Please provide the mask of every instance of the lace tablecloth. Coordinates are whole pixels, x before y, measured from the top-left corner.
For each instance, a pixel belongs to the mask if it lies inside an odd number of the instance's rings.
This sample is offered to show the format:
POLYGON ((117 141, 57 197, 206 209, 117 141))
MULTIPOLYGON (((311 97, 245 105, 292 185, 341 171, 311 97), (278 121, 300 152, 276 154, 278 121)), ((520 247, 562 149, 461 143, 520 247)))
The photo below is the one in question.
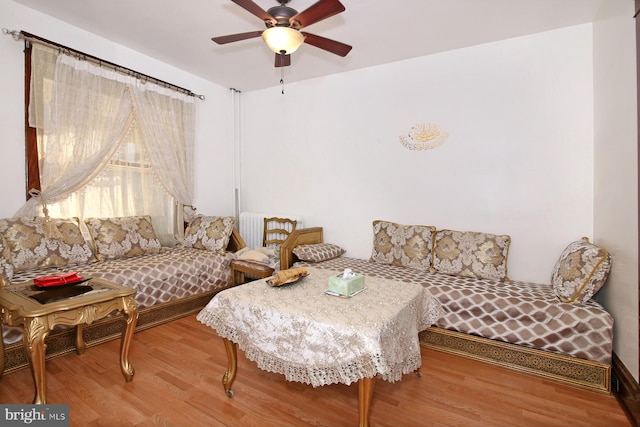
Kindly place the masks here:
POLYGON ((253 360, 262 370, 283 374, 287 380, 301 382, 317 386, 335 383, 350 384, 364 378, 378 377, 391 382, 399 381, 403 375, 414 371, 422 365, 418 333, 427 328, 444 314, 440 303, 422 286, 380 278, 366 277, 364 291, 350 298, 344 298, 326 295, 329 276, 338 272, 313 268, 309 268, 309 275, 295 284, 279 287, 270 287, 265 279, 252 282, 219 292, 197 316, 198 320, 216 330, 219 335, 238 344, 248 359, 253 360))

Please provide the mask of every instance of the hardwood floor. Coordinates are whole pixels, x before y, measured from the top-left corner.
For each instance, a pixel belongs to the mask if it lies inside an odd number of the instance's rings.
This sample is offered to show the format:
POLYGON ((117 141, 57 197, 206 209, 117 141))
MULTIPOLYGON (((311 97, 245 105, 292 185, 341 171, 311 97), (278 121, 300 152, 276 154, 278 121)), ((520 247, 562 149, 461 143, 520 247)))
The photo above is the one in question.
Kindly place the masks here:
MULTIPOLYGON (((333 385, 316 388, 303 384, 286 382, 283 376, 262 371, 239 350, 238 375, 233 386, 235 396, 229 399, 223 391, 221 380, 227 361, 222 341, 213 330, 199 323, 194 315, 137 333, 132 344, 130 360, 136 369, 134 380, 126 384, 119 370, 119 341, 113 341, 90 348, 81 356, 70 354, 47 362, 47 403, 70 403, 71 426, 314 426, 340 427, 358 425, 358 386, 333 385)), ((423 349, 422 379, 411 373, 395 384, 377 380, 371 411, 371 426, 608 426, 631 426, 614 396, 574 388, 436 351, 423 349)), ((30 403, 33 397, 33 384, 28 368, 4 376, 0 381, 0 403, 30 403)))

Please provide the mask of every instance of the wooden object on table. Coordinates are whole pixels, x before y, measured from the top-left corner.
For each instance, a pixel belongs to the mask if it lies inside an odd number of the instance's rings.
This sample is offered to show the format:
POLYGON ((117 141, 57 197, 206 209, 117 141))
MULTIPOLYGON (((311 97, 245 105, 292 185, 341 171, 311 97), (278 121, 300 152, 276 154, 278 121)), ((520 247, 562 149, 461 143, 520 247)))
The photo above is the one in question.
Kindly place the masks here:
MULTIPOLYGON (((264 218, 263 241, 263 247, 275 247, 279 250, 281 245, 295 228, 296 230, 297 221, 286 218, 271 217, 269 218, 264 218), (291 231, 286 229, 287 224, 291 226, 291 231)), ((232 283, 234 286, 245 282, 247 277, 254 279, 260 279, 269 277, 273 274, 274 269, 264 263, 248 260, 236 259, 231 262, 232 283)))
MULTIPOLYGON (((51 330, 57 325, 76 326, 76 353, 83 354, 86 348, 83 337, 83 326, 105 317, 115 311, 122 311, 125 315, 126 327, 121 337, 120 368, 127 383, 132 380, 135 372, 134 367, 128 362, 128 354, 138 317, 138 308, 134 298, 135 290, 100 278, 93 278, 82 284, 91 288, 73 292, 74 286, 62 287, 58 296, 54 289, 41 289, 34 286, 32 281, 0 288, 0 316, 3 323, 9 325, 24 325, 23 341, 31 369, 35 387, 34 404, 46 404, 45 354, 47 346, 45 340, 51 330), (48 299, 42 300, 44 294, 48 299)), ((0 378, 4 371, 4 344, 0 338, 0 378)))

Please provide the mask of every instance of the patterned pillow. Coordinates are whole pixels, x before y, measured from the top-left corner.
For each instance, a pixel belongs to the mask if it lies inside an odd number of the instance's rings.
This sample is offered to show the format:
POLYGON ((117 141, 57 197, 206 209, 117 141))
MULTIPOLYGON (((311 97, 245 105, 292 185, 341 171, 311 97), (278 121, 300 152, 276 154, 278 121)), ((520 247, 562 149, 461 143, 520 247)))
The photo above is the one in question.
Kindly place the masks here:
POLYGON ((610 271, 612 263, 611 258, 607 251, 589 242, 588 238, 584 237, 580 240, 570 243, 562 253, 553 270, 551 280, 555 295, 564 303, 584 303, 594 296, 604 284, 610 271))
POLYGON ((292 252, 301 260, 314 263, 328 260, 339 257, 346 252, 344 249, 336 245, 327 243, 321 243, 317 244, 310 244, 297 246, 292 252))
POLYGON ((449 230, 439 230, 434 234, 433 253, 433 269, 437 272, 456 276, 471 277, 501 281, 509 280, 507 276, 507 260, 511 237, 507 235, 498 235, 476 232, 464 232, 449 230))
MULTIPOLYGON (((19 272, 37 268, 53 266, 62 267, 72 264, 85 263, 94 259, 89 245, 85 240, 80 230, 78 218, 60 219, 51 219, 48 223, 44 217, 21 217, 23 218, 0 219, 0 233, 3 238, 4 253, 9 253, 3 257, 9 259, 13 267, 13 272, 19 272), (46 230, 51 226, 55 226, 54 230, 60 237, 46 238, 46 230)), ((5 273, 9 277, 6 261, 5 263, 5 273)))
POLYGON ((373 230, 374 238, 372 255, 370 261, 377 263, 400 266, 423 270, 429 269, 431 262, 432 234, 437 230, 434 226, 411 225, 402 225, 386 221, 377 220, 373 222, 373 230))
POLYGON ((85 218, 85 223, 94 242, 97 259, 102 261, 110 259, 128 258, 140 255, 158 253, 162 247, 151 222, 151 216, 138 216, 103 218, 85 218))
POLYGON ((185 233, 185 247, 208 250, 218 253, 225 253, 235 224, 235 217, 229 217, 207 216, 199 215, 189 224, 185 233))
MULTIPOLYGON (((11 253, 8 246, 4 241, 4 237, 0 233, 0 280, 5 283, 9 283, 13 275, 14 268, 12 262, 11 253)), ((2 286, 1 282, 0 286, 2 286)))

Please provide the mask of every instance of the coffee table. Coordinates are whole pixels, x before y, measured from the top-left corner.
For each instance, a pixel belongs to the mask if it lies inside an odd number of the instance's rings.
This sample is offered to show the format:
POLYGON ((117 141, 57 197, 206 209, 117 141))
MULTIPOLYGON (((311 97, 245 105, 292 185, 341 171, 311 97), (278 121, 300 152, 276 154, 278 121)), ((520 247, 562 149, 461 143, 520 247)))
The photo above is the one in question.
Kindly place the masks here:
POLYGON ((296 283, 281 287, 270 287, 264 279, 219 292, 197 316, 198 321, 213 328, 223 340, 228 358, 228 367, 222 378, 224 390, 229 397, 233 397, 232 385, 237 374, 237 346, 243 350, 247 358, 256 362, 260 369, 283 374, 288 381, 296 381, 318 386, 336 383, 350 384, 357 382, 359 391, 359 418, 361 426, 368 426, 370 409, 376 378, 392 382, 399 381, 404 375, 418 370, 421 365, 421 357, 418 333, 433 324, 444 313, 440 304, 423 286, 367 276, 364 291, 350 298, 335 297, 326 294, 328 278, 337 272, 309 267, 309 275, 296 283))
POLYGON ((58 325, 76 326, 76 352, 81 355, 86 349, 83 337, 83 325, 100 319, 117 310, 121 311, 125 314, 126 327, 122 334, 120 352, 120 365, 123 376, 127 382, 132 380, 135 372, 134 367, 128 362, 128 354, 138 317, 138 307, 134 300, 135 290, 100 278, 93 278, 79 285, 58 288, 56 293, 49 289, 45 290, 36 288, 32 281, 0 287, 0 315, 2 322, 0 326, 0 378, 4 371, 4 344, 1 338, 2 323, 9 325, 24 325, 23 342, 30 364, 35 386, 34 404, 46 404, 45 352, 46 346, 45 340, 51 330, 58 325), (87 290, 87 292, 76 295, 72 294, 87 290), (43 294, 43 292, 52 292, 52 294, 43 294), (91 288, 79 288, 86 286, 91 288))

